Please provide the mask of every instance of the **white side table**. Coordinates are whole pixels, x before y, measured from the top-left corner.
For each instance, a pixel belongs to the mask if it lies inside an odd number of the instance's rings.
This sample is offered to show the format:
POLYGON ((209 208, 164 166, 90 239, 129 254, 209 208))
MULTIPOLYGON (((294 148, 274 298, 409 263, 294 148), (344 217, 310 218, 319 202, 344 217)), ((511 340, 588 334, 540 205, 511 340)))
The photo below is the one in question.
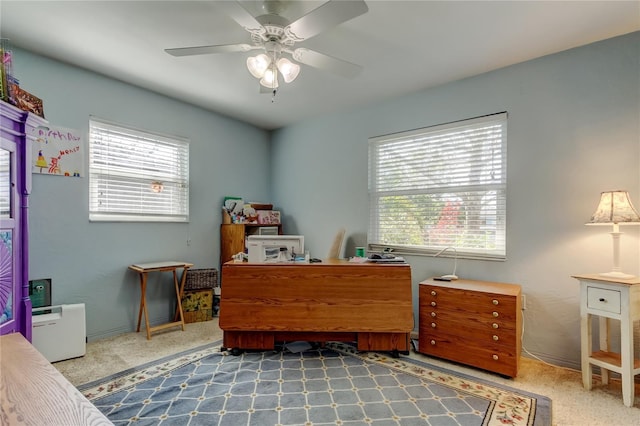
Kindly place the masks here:
POLYGON ((613 279, 594 274, 572 276, 580 281, 581 289, 581 362, 583 385, 589 391, 592 387, 593 365, 598 366, 601 370, 602 383, 607 384, 609 380, 609 371, 617 372, 621 375, 623 399, 624 405, 630 407, 634 406, 634 376, 640 374, 640 360, 634 358, 634 335, 633 331, 634 321, 640 319, 640 278, 626 279, 613 279), (616 319, 620 321, 620 354, 610 351, 610 334, 609 319, 616 319), (594 351, 592 347, 592 323, 591 319, 594 315, 599 317, 599 350, 594 351))

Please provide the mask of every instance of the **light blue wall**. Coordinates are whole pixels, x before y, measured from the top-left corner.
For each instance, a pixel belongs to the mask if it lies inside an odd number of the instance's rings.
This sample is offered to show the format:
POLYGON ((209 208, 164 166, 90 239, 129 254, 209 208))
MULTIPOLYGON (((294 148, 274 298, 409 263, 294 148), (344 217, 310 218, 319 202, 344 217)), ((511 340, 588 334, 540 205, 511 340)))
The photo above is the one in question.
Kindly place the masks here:
MULTIPOLYGON (((133 263, 166 260, 178 260, 193 262, 196 268, 219 267, 219 230, 222 200, 225 195, 237 195, 260 200, 270 199, 269 164, 269 133, 251 126, 127 84, 16 49, 14 66, 22 87, 43 99, 46 117, 51 124, 78 129, 86 133, 90 115, 142 129, 190 138, 190 224, 156 223, 89 223, 88 218, 88 178, 79 179, 40 175, 33 175, 33 191, 30 198, 30 279, 53 278, 52 303, 85 303, 88 340, 131 331, 135 328, 140 292, 137 275, 126 268, 133 263)), ((152 323, 164 322, 173 315, 167 301, 171 299, 171 274, 152 274, 149 279, 148 304, 152 323)))
MULTIPOLYGON (((507 262, 459 260, 457 273, 464 278, 520 283, 527 298, 524 343, 526 349, 554 363, 579 367, 579 285, 571 274, 609 271, 612 265, 612 243, 608 228, 583 226, 596 208, 601 190, 628 189, 636 206, 640 209, 640 32, 629 35, 571 50, 355 110, 338 112, 296 124, 275 132, 272 141, 272 177, 274 202, 287 212, 284 222, 288 231, 302 233, 312 256, 324 257, 335 232, 341 225, 347 228, 346 256, 352 256, 356 245, 365 245, 368 220, 367 173, 367 139, 371 137, 504 111, 508 112, 508 163, 507 262)), ((412 267, 415 317, 417 322, 417 287, 422 279, 452 271, 452 260, 415 256, 407 258, 412 267)), ((640 227, 623 227, 621 266, 626 271, 640 275, 640 227)))
MULTIPOLYGON (((640 33, 634 33, 354 110, 317 117, 277 131, 273 135, 253 127, 138 88, 16 49, 15 68, 23 87, 43 98, 47 117, 53 124, 86 130, 89 115, 191 139, 191 224, 120 224, 88 222, 88 180, 35 175, 30 205, 30 279, 53 277, 53 303, 86 303, 88 337, 92 339, 134 330, 139 296, 137 277, 126 270, 130 263, 167 259, 191 260, 198 267, 218 267, 220 204, 223 197, 230 194, 271 201, 283 211, 285 232, 303 234, 312 256, 324 257, 339 226, 347 227, 345 256, 353 255, 354 246, 365 244, 368 218, 367 175, 367 138, 502 111, 508 111, 508 260, 504 262, 458 261, 458 275, 468 278, 520 283, 527 296, 524 343, 527 350, 555 363, 577 367, 579 358, 579 290, 571 274, 607 271, 611 268, 611 239, 608 228, 583 226, 596 206, 601 190, 628 189, 636 206, 640 208, 640 33)), ((418 282, 432 275, 450 272, 451 259, 409 257, 412 268, 416 314, 418 282)), ((625 227, 622 239, 622 269, 640 275, 640 227, 625 227)), ((166 302, 169 289, 151 283, 149 300, 152 322, 164 321, 172 314, 166 302)))

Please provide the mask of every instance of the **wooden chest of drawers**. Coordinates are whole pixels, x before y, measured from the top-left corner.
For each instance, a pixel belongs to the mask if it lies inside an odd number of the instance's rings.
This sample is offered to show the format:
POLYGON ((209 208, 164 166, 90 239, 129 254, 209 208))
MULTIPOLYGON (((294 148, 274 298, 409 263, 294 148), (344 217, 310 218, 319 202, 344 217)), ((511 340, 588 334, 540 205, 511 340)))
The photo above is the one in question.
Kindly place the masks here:
POLYGON ((517 376, 521 349, 521 289, 520 285, 479 281, 461 280, 446 282, 429 279, 419 283, 419 352, 476 367, 511 377, 517 376))

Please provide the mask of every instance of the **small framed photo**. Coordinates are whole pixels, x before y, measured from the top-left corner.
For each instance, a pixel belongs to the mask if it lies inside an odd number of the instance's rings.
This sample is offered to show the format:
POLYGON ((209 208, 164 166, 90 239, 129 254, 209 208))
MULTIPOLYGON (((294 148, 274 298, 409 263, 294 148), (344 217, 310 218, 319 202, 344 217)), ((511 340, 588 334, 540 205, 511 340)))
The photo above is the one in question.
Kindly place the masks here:
MULTIPOLYGON (((29 297, 33 308, 39 308, 51 306, 51 285, 52 281, 51 277, 46 279, 29 280, 29 297)), ((41 311, 34 312, 33 315, 51 313, 51 310, 39 310, 41 311)))
POLYGON ((281 217, 279 211, 269 210, 257 210, 257 218, 258 224, 272 224, 277 225, 281 223, 281 217))
POLYGON ((25 111, 31 112, 45 119, 44 114, 43 103, 41 99, 32 94, 17 86, 18 87, 12 87, 12 95, 16 106, 21 109, 25 111))

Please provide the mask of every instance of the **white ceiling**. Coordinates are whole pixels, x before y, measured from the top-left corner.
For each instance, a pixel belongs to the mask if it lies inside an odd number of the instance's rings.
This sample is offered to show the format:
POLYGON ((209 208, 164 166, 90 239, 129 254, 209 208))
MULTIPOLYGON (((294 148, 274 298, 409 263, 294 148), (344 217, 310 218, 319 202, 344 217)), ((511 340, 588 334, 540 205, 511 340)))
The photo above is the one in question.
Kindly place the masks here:
MULTIPOLYGON (((274 129, 314 116, 413 92, 608 38, 640 30, 640 1, 367 1, 369 12, 296 45, 362 65, 364 70, 352 80, 304 65, 298 78, 290 84, 282 84, 273 103, 270 94, 260 94, 258 82, 245 68, 246 57, 256 52, 174 57, 164 52, 165 48, 220 44, 250 43, 250 35, 228 16, 217 9, 215 1, 22 1, 0 0, 0 34, 13 45, 203 107, 266 129, 274 129)), ((292 2, 284 15, 292 21, 321 5, 323 1, 292 2)), ((258 2, 241 1, 255 16, 260 14, 258 2)))

